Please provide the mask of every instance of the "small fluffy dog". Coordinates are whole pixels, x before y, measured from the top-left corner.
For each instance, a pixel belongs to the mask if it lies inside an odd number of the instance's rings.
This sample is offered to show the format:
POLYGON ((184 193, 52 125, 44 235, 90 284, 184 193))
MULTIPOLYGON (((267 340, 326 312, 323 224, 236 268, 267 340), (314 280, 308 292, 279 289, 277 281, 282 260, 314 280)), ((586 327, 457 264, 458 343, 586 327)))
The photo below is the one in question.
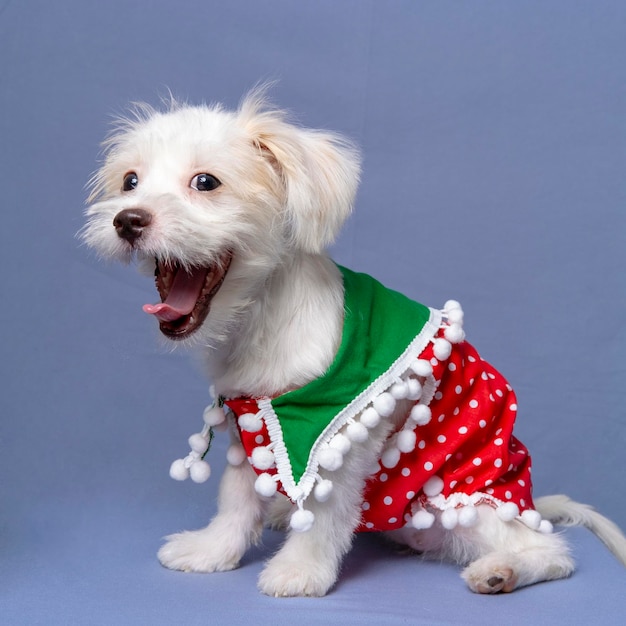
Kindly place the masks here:
POLYGON ((154 272, 160 302, 143 306, 167 338, 203 349, 217 399, 205 413, 205 430, 191 438, 192 454, 171 466, 174 478, 206 479, 209 467, 202 460, 213 428, 227 425, 233 439, 220 489, 218 513, 206 529, 170 536, 158 555, 163 566, 202 573, 234 569, 266 524, 289 526, 286 542, 261 573, 258 588, 270 596, 322 596, 332 588, 355 531, 378 530, 426 557, 450 559, 465 566, 462 575, 473 592, 494 593, 569 575, 575 567, 562 536, 552 533, 552 523, 589 526, 626 565, 626 539, 614 524, 586 506, 557 495, 532 502, 528 451, 512 434, 517 402, 509 385, 465 340, 461 306, 451 300, 439 311, 414 302, 367 277, 337 266, 324 252, 351 210, 359 178, 359 155, 349 142, 331 133, 295 127, 281 111, 267 106, 261 89, 248 94, 237 111, 173 103, 162 113, 143 105, 105 141, 106 160, 94 177, 83 239, 105 257, 139 262, 154 272))

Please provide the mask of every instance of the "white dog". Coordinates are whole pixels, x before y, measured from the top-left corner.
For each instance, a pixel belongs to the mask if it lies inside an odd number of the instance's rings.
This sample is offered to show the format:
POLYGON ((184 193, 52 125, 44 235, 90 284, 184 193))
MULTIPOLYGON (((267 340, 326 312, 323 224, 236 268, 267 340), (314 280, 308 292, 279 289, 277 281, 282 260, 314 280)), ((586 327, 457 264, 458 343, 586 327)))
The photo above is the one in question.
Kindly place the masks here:
POLYGON ((285 544, 266 565, 259 579, 259 590, 273 596, 324 596, 333 585, 356 530, 379 530, 427 557, 451 559, 465 566, 462 576, 475 592, 493 593, 570 575, 575 566, 562 537, 552 533, 552 523, 589 526, 626 565, 626 540, 615 525, 591 509, 559 495, 532 501, 526 448, 511 434, 516 407, 513 391, 499 373, 481 359, 464 338, 461 306, 450 300, 441 311, 421 306, 365 277, 337 266, 324 252, 350 213, 359 178, 359 154, 346 140, 329 133, 298 128, 264 102, 262 90, 256 90, 233 112, 214 107, 172 104, 164 113, 142 106, 105 142, 106 160, 94 178, 83 239, 104 256, 125 261, 135 258, 155 272, 160 301, 143 309, 157 318, 163 335, 203 349, 218 399, 205 414, 206 430, 190 439, 194 453, 171 468, 175 477, 207 478, 208 466, 201 461, 212 426, 228 423, 233 441, 220 489, 218 513, 206 529, 170 536, 158 555, 163 566, 179 570, 205 572, 233 570, 267 523, 291 526, 285 544))

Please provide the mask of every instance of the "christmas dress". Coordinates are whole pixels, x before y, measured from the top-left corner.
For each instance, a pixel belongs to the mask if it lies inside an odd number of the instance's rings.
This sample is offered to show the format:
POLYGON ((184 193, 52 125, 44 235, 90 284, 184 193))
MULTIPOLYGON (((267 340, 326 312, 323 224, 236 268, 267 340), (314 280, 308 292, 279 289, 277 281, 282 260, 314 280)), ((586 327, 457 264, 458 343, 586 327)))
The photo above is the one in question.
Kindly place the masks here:
MULTIPOLYGON (((384 287, 369 276, 341 268, 344 284, 344 323, 341 345, 333 362, 325 374, 301 388, 273 398, 224 398, 204 416, 208 426, 223 420, 222 406, 233 418, 241 443, 228 450, 230 463, 249 462, 258 476, 254 487, 261 496, 272 496, 278 489, 297 506, 290 523, 294 531, 309 531, 315 518, 305 505, 310 496, 322 502, 332 497, 332 472, 339 470, 352 445, 367 440, 368 430, 393 413, 397 400, 409 400, 413 403, 405 421, 388 437, 377 464, 367 481, 363 496, 360 531, 394 530, 407 525, 424 530, 435 522, 435 512, 441 512, 440 521, 445 528, 473 525, 477 519, 476 505, 490 504, 504 521, 518 519, 535 530, 550 532, 552 526, 533 509, 530 469, 532 464, 527 449, 512 435, 517 409, 515 394, 503 376, 487 363, 465 339, 461 306, 450 300, 441 311, 424 306, 384 287)), ((198 456, 186 460, 192 471, 198 456)))

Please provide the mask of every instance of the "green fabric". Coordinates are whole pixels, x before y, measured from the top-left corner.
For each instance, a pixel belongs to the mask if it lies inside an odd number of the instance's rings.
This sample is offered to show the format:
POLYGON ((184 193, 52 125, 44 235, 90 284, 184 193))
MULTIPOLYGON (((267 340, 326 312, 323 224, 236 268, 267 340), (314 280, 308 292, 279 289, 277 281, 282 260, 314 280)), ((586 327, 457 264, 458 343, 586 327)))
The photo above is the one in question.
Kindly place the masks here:
POLYGON ((334 361, 324 375, 301 388, 272 399, 272 406, 279 419, 285 445, 289 455, 294 481, 298 483, 305 471, 312 447, 322 432, 344 408, 382 374, 386 372, 420 332, 430 317, 430 310, 425 306, 411 300, 399 293, 386 288, 370 276, 340 267, 343 277, 345 294, 344 307, 344 324, 341 344, 334 361))

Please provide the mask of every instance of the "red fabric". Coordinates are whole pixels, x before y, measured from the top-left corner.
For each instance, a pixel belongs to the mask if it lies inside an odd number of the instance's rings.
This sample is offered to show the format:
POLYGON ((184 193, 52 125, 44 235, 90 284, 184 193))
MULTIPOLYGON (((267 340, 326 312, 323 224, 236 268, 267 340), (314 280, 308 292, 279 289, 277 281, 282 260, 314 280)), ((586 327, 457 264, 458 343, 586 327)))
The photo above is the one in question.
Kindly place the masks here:
MULTIPOLYGON (((531 460, 526 449, 512 434, 517 408, 515 394, 503 376, 481 358, 469 343, 452 344, 452 355, 442 363, 433 357, 433 343, 429 344, 420 357, 431 362, 434 377, 439 386, 430 404, 432 419, 427 425, 416 426, 417 444, 413 452, 401 454, 399 463, 392 469, 382 468, 368 480, 364 493, 360 531, 389 530, 400 528, 410 519, 412 505, 416 502, 428 505, 422 487, 430 477, 437 476, 444 481, 442 495, 482 493, 497 500, 515 502, 521 511, 533 507, 531 492, 531 460)), ((271 443, 264 421, 261 430, 253 433, 239 429, 243 445, 249 458, 256 446, 266 446, 271 443)), ((225 401, 237 416, 247 413, 256 414, 259 410, 255 399, 239 399, 225 401)), ((257 473, 276 474, 276 468, 262 471, 254 467, 257 473)))
POLYGON ((432 344, 422 353, 421 358, 431 361, 434 378, 440 382, 434 398, 430 404, 432 419, 428 424, 416 427, 417 445, 413 452, 402 454, 398 465, 392 469, 383 468, 368 481, 364 495, 361 530, 388 530, 402 527, 410 516, 412 502, 426 500, 421 488, 430 477, 437 476, 444 481, 442 495, 484 493, 503 501, 513 501, 521 511, 533 507, 530 471, 531 461, 527 450, 512 434, 517 408, 515 394, 502 375, 489 364, 481 359, 475 349, 466 341, 452 346, 453 350, 449 360, 440 362, 432 358, 432 344))

